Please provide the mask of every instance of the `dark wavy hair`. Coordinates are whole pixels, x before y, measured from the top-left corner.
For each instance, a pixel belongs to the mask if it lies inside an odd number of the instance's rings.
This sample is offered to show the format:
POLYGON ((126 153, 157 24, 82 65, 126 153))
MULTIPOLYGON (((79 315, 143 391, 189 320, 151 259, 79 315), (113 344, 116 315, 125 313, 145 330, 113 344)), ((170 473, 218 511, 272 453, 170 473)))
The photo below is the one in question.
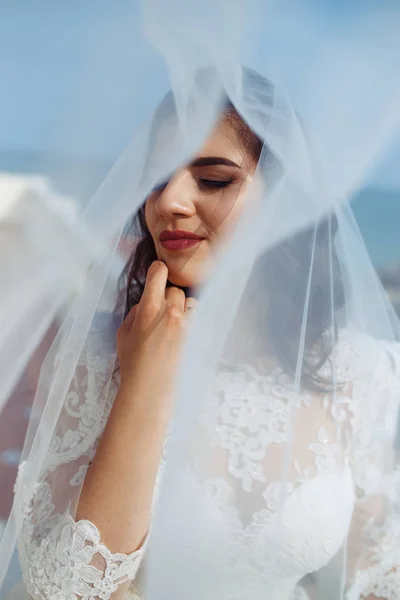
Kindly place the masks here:
MULTIPOLYGON (((333 241, 337 228, 336 216, 330 215, 311 228, 301 231, 258 258, 250 278, 249 292, 251 296, 252 281, 258 285, 258 299, 265 298, 265 304, 252 310, 254 335, 251 343, 257 351, 272 353, 287 374, 295 376, 303 321, 307 318, 301 379, 304 386, 317 391, 326 391, 330 384, 320 374, 321 367, 327 363, 336 342, 339 316, 344 303, 343 280, 333 241), (261 295, 259 286, 261 281, 265 288, 261 295), (276 315, 281 317, 278 321, 276 315)), ((124 300, 124 315, 141 300, 147 272, 151 264, 157 257, 154 244, 145 219, 145 202, 134 216, 130 229, 139 240, 123 272, 120 284, 124 300)), ((279 169, 279 161, 244 120, 230 100, 226 97, 220 113, 235 130, 246 149, 256 161, 263 160, 263 172, 276 174, 279 169)), ((250 69, 243 69, 247 85, 256 86, 267 97, 271 97, 272 84, 250 69)), ((165 108, 171 114, 173 99, 169 92, 160 107, 155 123, 165 118, 165 108)))

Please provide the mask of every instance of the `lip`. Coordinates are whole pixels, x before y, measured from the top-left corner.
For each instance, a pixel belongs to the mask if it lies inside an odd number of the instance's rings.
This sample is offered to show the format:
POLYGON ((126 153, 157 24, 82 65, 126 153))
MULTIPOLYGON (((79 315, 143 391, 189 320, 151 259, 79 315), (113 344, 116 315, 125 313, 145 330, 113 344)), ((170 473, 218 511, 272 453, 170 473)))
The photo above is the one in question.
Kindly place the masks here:
POLYGON ((165 241, 174 240, 188 239, 195 240, 201 240, 205 238, 196 234, 192 232, 181 230, 163 230, 160 235, 159 238, 161 242, 165 241))
POLYGON ((184 250, 192 247, 200 243, 205 238, 192 232, 180 230, 165 230, 161 232, 159 237, 159 241, 164 248, 168 250, 184 250))

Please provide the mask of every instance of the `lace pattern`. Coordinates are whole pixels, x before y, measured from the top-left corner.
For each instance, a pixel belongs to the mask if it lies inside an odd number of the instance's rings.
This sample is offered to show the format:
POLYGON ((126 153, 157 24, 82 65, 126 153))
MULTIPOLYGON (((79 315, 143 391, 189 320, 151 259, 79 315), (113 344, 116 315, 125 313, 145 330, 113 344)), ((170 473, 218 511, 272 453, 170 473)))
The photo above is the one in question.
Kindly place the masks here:
POLYGON ((74 521, 71 502, 83 483, 89 461, 94 454, 111 409, 117 388, 117 381, 109 377, 114 349, 110 344, 112 337, 103 332, 94 330, 91 348, 102 348, 102 354, 90 352, 90 347, 85 348, 68 393, 46 459, 42 480, 33 484, 30 480, 28 466, 25 462, 20 465, 15 489, 15 499, 18 506, 18 513, 23 516, 19 547, 20 562, 28 592, 34 600, 77 600, 108 600, 119 586, 134 579, 145 552, 145 546, 132 554, 111 553, 102 542, 98 528, 88 520, 74 521))
POLYGON ((348 445, 342 442, 348 437, 351 417, 351 398, 343 396, 334 400, 328 397, 315 398, 310 394, 298 394, 293 383, 279 368, 270 375, 262 375, 248 365, 242 365, 234 376, 231 371, 221 373, 217 380, 215 394, 210 398, 201 420, 214 450, 211 460, 220 455, 227 467, 221 478, 223 487, 230 490, 232 496, 238 482, 245 493, 258 495, 266 502, 259 509, 271 516, 282 502, 282 493, 288 497, 300 486, 317 476, 341 471, 348 462, 348 445), (293 424, 296 419, 304 423, 301 439, 295 440, 296 446, 293 453, 298 458, 293 461, 286 483, 278 479, 283 470, 283 463, 291 437, 293 424), (311 408, 320 417, 314 421, 320 425, 306 424, 311 408), (271 468, 275 464, 275 474, 271 468))
MULTIPOLYGON (((277 555, 275 574, 277 583, 276 600, 289 600, 295 592, 302 598, 306 593, 296 587, 304 576, 327 565, 343 544, 350 529, 354 507, 378 491, 389 500, 399 497, 399 477, 387 446, 400 398, 399 358, 390 356, 392 348, 377 349, 376 343, 366 339, 355 341, 350 334, 343 334, 333 359, 338 380, 345 383, 338 395, 299 393, 281 369, 264 376, 248 365, 219 374, 201 420, 202 430, 209 440, 209 455, 200 457, 194 470, 188 473, 188 485, 206 495, 209 508, 220 524, 219 552, 238 567, 231 570, 248 583, 248 591, 257 599, 257 585, 254 573, 260 573, 260 565, 266 565, 277 513, 285 498, 279 539, 274 539, 277 555), (292 439, 294 459, 289 464, 285 481, 281 477, 288 445, 292 439), (246 511, 239 510, 236 500, 240 493, 248 499, 240 505, 249 507, 246 511), (375 401, 377 396, 386 399, 385 411, 375 401)), ((83 482, 88 461, 95 450, 94 438, 99 439, 112 404, 112 395, 99 400, 95 393, 104 366, 97 360, 68 396, 64 409, 68 415, 61 430, 57 430, 50 452, 46 477, 34 486, 24 485, 23 464, 17 492, 24 518, 20 544, 21 564, 30 594, 35 599, 108 600, 121 583, 135 578, 144 554, 144 548, 130 555, 111 554, 101 542, 99 531, 90 521, 73 521, 70 501, 83 482), (62 469, 67 469, 62 482, 70 492, 68 501, 54 498, 62 469)), ((385 522, 373 540, 360 543, 362 566, 353 573, 346 600, 359 600, 369 593, 391 600, 398 583, 400 558, 395 550, 399 545, 400 535, 389 541, 385 522)), ((269 572, 259 580, 259 585, 270 585, 273 574, 269 572)), ((229 587, 235 595, 236 581, 224 582, 224 595, 229 587)), ((219 581, 215 588, 215 600, 222 589, 219 581)))
POLYGON ((101 541, 99 531, 94 524, 86 520, 74 521, 69 514, 61 515, 54 513, 54 506, 51 501, 51 491, 48 484, 44 483, 36 491, 35 498, 25 518, 24 531, 19 544, 19 548, 21 565, 29 565, 29 575, 26 579, 28 591, 34 600, 43 600, 48 599, 61 600, 81 598, 85 600, 108 600, 121 584, 134 579, 144 554, 145 547, 128 555, 120 553, 111 553, 101 541))

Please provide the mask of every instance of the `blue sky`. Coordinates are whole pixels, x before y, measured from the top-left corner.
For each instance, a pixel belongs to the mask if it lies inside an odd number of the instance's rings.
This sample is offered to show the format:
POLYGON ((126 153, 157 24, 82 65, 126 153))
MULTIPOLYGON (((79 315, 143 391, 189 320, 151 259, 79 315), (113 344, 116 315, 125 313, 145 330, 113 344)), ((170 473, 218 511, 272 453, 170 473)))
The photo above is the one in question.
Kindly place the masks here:
MULTIPOLYGON (((106 155, 119 150, 129 141, 135 122, 134 116, 148 111, 141 101, 142 95, 138 89, 146 75, 140 68, 140 55, 145 41, 139 35, 137 11, 129 2, 111 3, 100 0, 57 2, 38 0, 10 0, 0 4, 0 67, 2 86, 0 97, 0 149, 49 150, 84 155, 106 155), (122 122, 124 127, 117 127, 122 122)), ((152 82, 155 103, 160 92, 152 82)), ((154 61, 162 74, 161 63, 154 53, 154 61)))
MULTIPOLYGON (((138 2, 125 0, 70 0, 63 2, 48 0, 1 0, 0 5, 0 151, 50 151, 59 154, 89 157, 96 156, 116 157, 129 141, 138 123, 149 115, 167 86, 167 78, 163 63, 140 31, 138 2), (140 60, 146 54, 146 63, 140 60)), ((322 39, 333 23, 353 18, 358 6, 370 4, 370 0, 320 0, 310 1, 306 3, 325 15, 318 34, 322 39)), ((383 157, 373 176, 373 182, 386 187, 400 187, 400 143, 383 157)), ((381 0, 381 9, 390 8, 391 1, 381 0)), ((283 8, 287 0, 281 0, 283 8)))

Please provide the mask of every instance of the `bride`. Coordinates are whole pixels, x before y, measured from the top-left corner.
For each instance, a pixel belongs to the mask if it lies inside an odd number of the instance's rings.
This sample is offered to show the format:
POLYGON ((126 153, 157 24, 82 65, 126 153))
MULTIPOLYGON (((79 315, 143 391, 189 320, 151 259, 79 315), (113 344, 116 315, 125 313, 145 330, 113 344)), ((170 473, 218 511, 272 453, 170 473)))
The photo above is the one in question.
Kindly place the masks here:
MULTIPOLYGON (((186 448, 178 466, 169 518, 159 518, 158 549, 148 567, 150 587, 175 598, 258 600, 329 599, 397 599, 400 586, 399 554, 393 505, 398 477, 393 446, 400 390, 400 348, 391 341, 379 341, 353 322, 354 302, 343 241, 345 233, 341 211, 323 213, 278 243, 268 244, 274 229, 273 195, 286 180, 280 157, 255 131, 226 96, 213 129, 190 159, 153 188, 133 219, 133 228, 127 235, 131 254, 121 280, 124 319, 116 331, 117 364, 109 371, 102 358, 113 353, 117 309, 111 319, 103 313, 94 324, 60 410, 54 434, 32 497, 24 498, 24 462, 20 467, 15 500, 21 503, 20 563, 26 591, 33 600, 116 600, 147 596, 143 565, 151 558, 154 526, 169 443, 177 384, 185 341, 201 314, 207 280, 218 277, 218 267, 234 248, 241 226, 250 245, 262 210, 270 210, 261 242, 245 283, 239 278, 235 285, 244 287, 213 372, 212 386, 199 407, 190 400, 194 421, 186 448)), ((177 129, 177 108, 170 93, 156 112, 145 167, 150 170, 164 150, 173 153, 177 129)), ((244 93, 262 95, 266 114, 277 98, 273 84, 247 68, 243 71, 244 93)), ((299 187, 291 186, 290 206, 301 210, 303 199, 299 187)), ((283 206, 280 216, 289 221, 292 213, 283 206)), ((234 302, 226 288, 226 306, 234 302)), ((240 278, 243 271, 239 260, 236 266, 240 278)), ((193 399, 198 386, 193 380, 193 399)))

